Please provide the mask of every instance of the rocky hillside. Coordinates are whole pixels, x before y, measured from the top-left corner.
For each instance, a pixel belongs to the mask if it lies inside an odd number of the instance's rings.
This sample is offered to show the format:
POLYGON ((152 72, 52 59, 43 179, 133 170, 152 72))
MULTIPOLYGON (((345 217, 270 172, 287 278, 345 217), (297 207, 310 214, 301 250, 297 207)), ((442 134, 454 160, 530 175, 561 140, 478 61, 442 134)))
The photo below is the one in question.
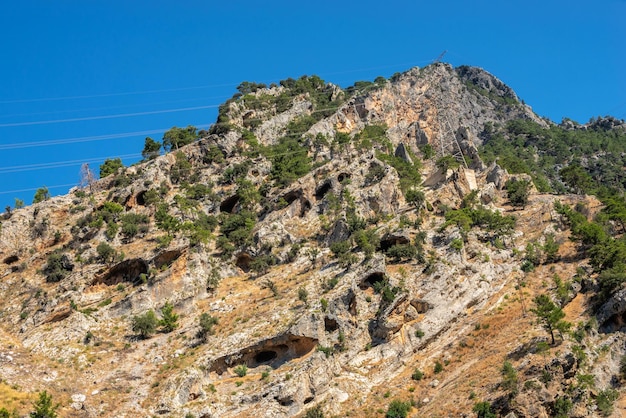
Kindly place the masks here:
MULTIPOLYGON (((626 411, 622 388, 626 349, 623 329, 626 295, 620 286, 626 277, 620 260, 623 226, 619 202, 587 195, 593 184, 551 171, 514 170, 517 153, 508 148, 499 166, 498 151, 525 138, 535 146, 526 164, 546 157, 540 137, 557 126, 535 115, 504 83, 482 69, 435 64, 342 89, 314 76, 283 80, 279 85, 240 84, 238 93, 220 107, 217 123, 187 142, 181 129, 163 139, 166 155, 145 152, 146 160, 58 197, 3 214, 0 240, 0 407, 24 417, 46 390, 62 417, 254 417, 551 416, 619 416, 626 411)), ((577 166, 591 177, 593 165, 587 160, 560 161, 562 168, 577 166)), ((620 139, 622 125, 616 122, 601 129, 620 139)), ((576 124, 559 129, 591 130, 576 124)))

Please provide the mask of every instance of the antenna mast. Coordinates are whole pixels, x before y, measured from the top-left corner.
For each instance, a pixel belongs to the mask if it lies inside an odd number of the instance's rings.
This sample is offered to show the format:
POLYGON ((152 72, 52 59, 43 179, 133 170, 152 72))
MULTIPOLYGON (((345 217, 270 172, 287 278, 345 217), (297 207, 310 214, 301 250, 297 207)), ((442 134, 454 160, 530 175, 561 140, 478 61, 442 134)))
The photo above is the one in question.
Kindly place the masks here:
POLYGON ((433 62, 433 64, 441 62, 441 61, 446 53, 447 53, 447 50, 444 50, 433 62))

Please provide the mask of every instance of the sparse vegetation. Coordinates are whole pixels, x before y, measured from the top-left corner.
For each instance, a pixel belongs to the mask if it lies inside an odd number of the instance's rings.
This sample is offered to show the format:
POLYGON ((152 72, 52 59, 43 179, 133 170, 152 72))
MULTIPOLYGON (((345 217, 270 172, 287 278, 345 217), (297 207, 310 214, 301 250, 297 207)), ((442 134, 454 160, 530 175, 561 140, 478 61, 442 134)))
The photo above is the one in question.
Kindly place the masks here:
POLYGON ((38 399, 33 404, 34 409, 29 415, 30 418, 57 418, 56 410, 59 408, 60 404, 54 404, 52 400, 52 396, 45 391, 39 392, 38 399))
POLYGON ((236 366, 233 370, 235 374, 239 377, 243 377, 246 376, 248 369, 248 368, 245 364, 241 364, 241 365, 236 366))
POLYGON ((206 340, 209 335, 213 335, 214 332, 213 327, 218 324, 218 318, 214 317, 207 313, 202 313, 198 319, 199 329, 197 333, 197 337, 206 343, 206 340))
POLYGON ((397 400, 393 400, 389 405, 385 417, 388 418, 407 418, 408 414, 411 409, 411 403, 406 401, 397 400))
POLYGON ((156 331, 159 322, 156 315, 152 309, 143 314, 133 317, 131 323, 131 328, 140 338, 144 339, 148 338, 153 335, 156 331))

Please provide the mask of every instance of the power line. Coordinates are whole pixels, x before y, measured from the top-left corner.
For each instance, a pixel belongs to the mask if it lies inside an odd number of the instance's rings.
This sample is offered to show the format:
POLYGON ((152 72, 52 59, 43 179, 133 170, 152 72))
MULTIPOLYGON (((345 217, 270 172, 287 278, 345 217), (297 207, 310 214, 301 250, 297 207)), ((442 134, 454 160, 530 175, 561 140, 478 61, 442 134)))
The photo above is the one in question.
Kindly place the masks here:
MULTIPOLYGON (((0 150, 16 149, 33 147, 46 146, 69 144, 84 142, 101 141, 101 140, 125 138, 127 137, 148 135, 159 134, 164 132, 171 128, 161 128, 163 129, 158 129, 142 131, 128 132, 84 137, 66 138, 18 143, 0 144, 0 150)), ((204 123, 200 124, 192 124, 195 126, 200 126, 209 125, 209 123, 204 123)))
MULTIPOLYGON (((43 112, 24 113, 14 114, 8 114, 0 115, 0 118, 6 118, 26 116, 33 116, 57 114, 77 112, 94 111, 108 110, 125 108, 141 106, 145 106, 145 103, 136 103, 134 104, 130 104, 115 106, 111 106, 91 108, 70 109, 64 110, 59 110, 43 112)), ((181 103, 200 100, 205 101, 209 99, 226 99, 231 96, 220 95, 222 96, 201 97, 159 102, 150 102, 149 105, 159 105, 181 103)))
POLYGON ((155 111, 138 112, 132 113, 109 115, 75 118, 51 120, 44 121, 24 122, 14 123, 0 124, 0 128, 5 127, 12 127, 25 126, 38 125, 73 122, 80 121, 97 120, 118 118, 158 114, 170 113, 214 108, 219 107, 219 105, 209 105, 205 106, 201 106, 184 108, 170 109, 155 111))
MULTIPOLYGON (((0 191, 0 194, 21 193, 25 192, 38 190, 40 187, 36 187, 32 188, 29 188, 16 190, 6 191, 0 191)), ((65 187, 72 187, 77 185, 77 183, 69 183, 69 184, 50 186, 44 186, 49 189, 53 189, 65 187)))
MULTIPOLYGON (((10 144, 0 145, 0 150, 18 148, 29 146, 52 145, 108 139, 138 135, 163 132, 168 129, 160 130, 116 134, 99 136, 57 140, 34 142, 23 144, 10 144)), ((15 172, 27 171, 61 167, 74 165, 80 163, 84 163, 101 161, 104 158, 112 158, 110 157, 105 157, 101 158, 93 158, 85 160, 68 160, 49 163, 43 163, 0 168, 0 174, 15 172)), ((305 131, 287 131, 284 135, 302 135, 309 131, 308 129, 305 131)), ((311 111, 311 113, 324 112, 330 110, 336 110, 336 107, 330 107, 311 111)), ((142 154, 129 154, 123 157, 128 158, 140 156, 142 154)), ((265 118, 252 118, 247 121, 262 120, 265 118)), ((207 138, 202 138, 195 142, 201 142, 207 138)), ((363 91, 358 91, 357 94, 363 93, 363 91)), ((228 125, 228 123, 223 124, 228 125)))
POLYGON ((28 171, 44 169, 49 169, 77 165, 85 163, 96 162, 112 158, 132 158, 141 156, 141 153, 135 153, 131 154, 128 154, 111 157, 95 157, 87 159, 75 160, 69 160, 46 163, 42 163, 25 165, 13 166, 4 168, 0 168, 0 174, 28 171))
MULTIPOLYGON (((183 87, 177 88, 161 89, 138 91, 133 91, 87 95, 36 98, 7 100, 0 101, 0 104, 9 104, 54 101, 71 100, 78 100, 92 98, 97 98, 151 94, 171 92, 197 90, 221 87, 237 86, 242 82, 233 83, 226 83, 198 86, 183 87)), ((397 64, 385 66, 369 67, 342 71, 330 72, 325 73, 326 75, 343 74, 372 70, 393 68, 401 66, 413 66, 419 64, 430 62, 430 60, 422 60, 415 63, 397 64)), ((268 79, 260 81, 265 83, 272 82, 277 79, 275 77, 272 81, 268 79)))
POLYGON ((137 91, 113 93, 89 95, 68 96, 62 97, 39 98, 27 99, 18 99, 14 100, 0 101, 0 104, 31 103, 29 102, 61 101, 64 100, 76 100, 92 98, 114 97, 119 96, 124 96, 161 93, 168 92, 184 91, 204 89, 218 87, 225 87, 237 85, 233 83, 227 84, 220 84, 201 86, 166 89, 155 90, 137 91))

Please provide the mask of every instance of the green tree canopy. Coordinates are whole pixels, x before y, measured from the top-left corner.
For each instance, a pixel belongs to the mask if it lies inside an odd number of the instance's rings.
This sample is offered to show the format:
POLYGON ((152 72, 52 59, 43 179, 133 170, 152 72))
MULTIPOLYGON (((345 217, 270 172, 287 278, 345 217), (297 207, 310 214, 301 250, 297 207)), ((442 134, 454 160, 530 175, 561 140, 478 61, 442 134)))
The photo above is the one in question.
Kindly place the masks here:
POLYGON ((564 320, 565 314, 562 309, 552 302, 549 296, 545 294, 537 295, 533 300, 536 306, 530 310, 537 316, 539 322, 546 331, 550 334, 553 346, 555 342, 554 331, 556 330, 562 333, 564 331, 572 325, 564 320))
POLYGON ((33 403, 34 411, 30 412, 29 417, 32 418, 57 418, 56 410, 58 409, 59 405, 52 402, 52 396, 45 391, 39 393, 39 396, 37 401, 33 403))
POLYGON ((172 331, 178 327, 178 321, 179 315, 173 312, 173 304, 166 302, 164 306, 161 308, 161 312, 162 318, 159 322, 159 324, 163 329, 163 331, 167 333, 172 331))
MULTIPOLYGON (((50 194, 48 188, 45 186, 38 189, 37 190, 34 196, 33 200, 33 204, 41 202, 50 199, 50 194)), ((16 203, 16 207, 17 209, 17 205, 16 203)))
POLYGON ((168 152, 174 149, 178 149, 183 146, 190 144, 198 138, 197 129, 196 127, 190 125, 185 128, 173 127, 169 130, 164 133, 163 138, 163 148, 168 152))
POLYGON ((120 158, 116 158, 112 159, 106 159, 102 165, 100 165, 100 178, 104 178, 110 175, 115 173, 119 169, 123 167, 123 164, 120 158))
POLYGON ((531 185, 529 180, 520 180, 512 179, 507 181, 505 185, 510 203, 514 206, 525 207, 528 202, 528 200, 530 193, 530 187, 531 185))
POLYGON ((155 333, 157 325, 160 324, 153 310, 150 310, 143 314, 133 317, 131 325, 132 331, 137 333, 140 337, 144 339, 149 337, 155 333))
POLYGON ((149 137, 145 137, 144 147, 142 152, 142 156, 146 161, 151 160, 159 156, 160 150, 162 145, 160 142, 156 141, 149 137))

